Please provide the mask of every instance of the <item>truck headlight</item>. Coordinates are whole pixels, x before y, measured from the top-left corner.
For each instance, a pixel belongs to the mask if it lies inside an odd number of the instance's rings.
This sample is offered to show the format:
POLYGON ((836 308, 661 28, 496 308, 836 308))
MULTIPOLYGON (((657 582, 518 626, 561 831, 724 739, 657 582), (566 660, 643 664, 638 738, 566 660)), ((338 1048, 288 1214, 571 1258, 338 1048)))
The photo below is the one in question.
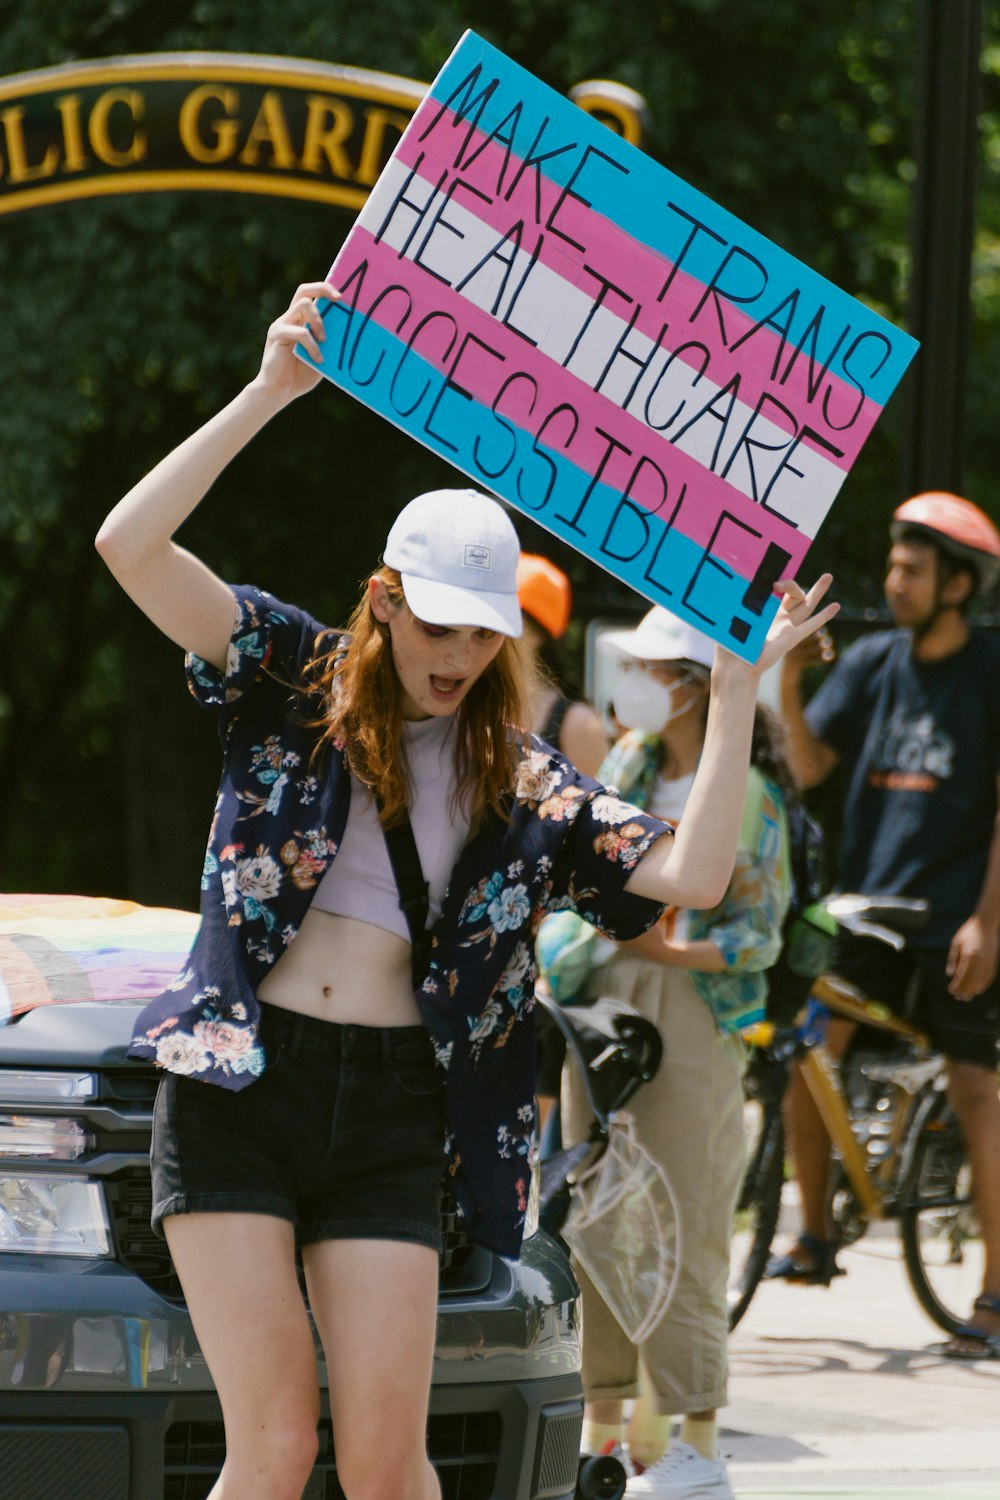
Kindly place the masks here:
POLYGON ((46 1117, 26 1115, 12 1115, 0 1113, 0 1159, 13 1157, 73 1161, 93 1149, 94 1141, 80 1121, 69 1117, 46 1117))
POLYGON ((19 1070, 0 1067, 0 1104, 22 1105, 36 1103, 50 1103, 97 1098, 97 1078, 94 1074, 51 1070, 19 1070))
POLYGON ((92 1257, 110 1255, 110 1235, 103 1197, 99 1185, 85 1179, 52 1174, 32 1175, 0 1170, 0 1252, 45 1253, 92 1257))

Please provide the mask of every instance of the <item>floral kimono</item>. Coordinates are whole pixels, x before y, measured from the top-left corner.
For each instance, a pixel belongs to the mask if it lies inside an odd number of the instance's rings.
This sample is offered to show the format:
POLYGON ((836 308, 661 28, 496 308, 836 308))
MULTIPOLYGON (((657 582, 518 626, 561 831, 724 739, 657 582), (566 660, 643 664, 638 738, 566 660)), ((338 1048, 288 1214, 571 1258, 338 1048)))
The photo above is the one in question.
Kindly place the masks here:
MULTIPOLYGON (((661 915, 660 905, 623 891, 637 860, 668 828, 578 772, 562 757, 535 738, 517 767, 506 821, 490 813, 457 859, 432 937, 430 970, 416 997, 444 1077, 448 1116, 445 1151, 456 1202, 473 1237, 506 1255, 518 1255, 526 1207, 534 1110, 534 935, 543 917, 553 910, 574 909, 612 937, 626 939, 644 931, 661 915)), ((250 1087, 268 1063, 258 1036, 257 986, 296 935, 323 873, 336 856, 348 818, 350 784, 344 744, 314 758, 318 732, 307 724, 296 689, 307 663, 336 643, 335 635, 304 612, 250 586, 235 586, 238 613, 224 674, 195 656, 186 660, 189 685, 197 701, 217 713, 225 764, 201 880, 201 927, 187 964, 169 989, 142 1011, 129 1054, 230 1091, 250 1087)))
MULTIPOLYGON (((787 817, 780 787, 751 765, 733 872, 723 900, 713 909, 688 911, 688 940, 710 939, 721 951, 727 968, 721 972, 691 970, 690 977, 723 1032, 740 1031, 764 1018, 767 993, 766 970, 776 961, 782 946, 782 925, 790 900, 791 882, 787 817)), ((642 808, 650 800, 664 750, 659 737, 630 731, 610 750, 598 772, 642 808)))

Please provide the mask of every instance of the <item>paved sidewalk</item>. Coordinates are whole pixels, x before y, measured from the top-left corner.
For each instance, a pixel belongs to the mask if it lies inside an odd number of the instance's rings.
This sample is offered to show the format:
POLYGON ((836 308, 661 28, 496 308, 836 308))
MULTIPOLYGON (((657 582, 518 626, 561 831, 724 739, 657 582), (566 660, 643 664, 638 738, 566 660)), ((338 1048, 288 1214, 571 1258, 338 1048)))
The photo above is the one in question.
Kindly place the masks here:
POLYGON ((849 1274, 826 1289, 764 1283, 731 1342, 730 1406, 723 1414, 722 1443, 737 1496, 854 1500, 905 1500, 1000 1500, 1000 1362, 961 1363, 944 1358, 939 1349, 944 1336, 926 1317, 910 1292, 894 1235, 886 1226, 839 1256, 849 1274))

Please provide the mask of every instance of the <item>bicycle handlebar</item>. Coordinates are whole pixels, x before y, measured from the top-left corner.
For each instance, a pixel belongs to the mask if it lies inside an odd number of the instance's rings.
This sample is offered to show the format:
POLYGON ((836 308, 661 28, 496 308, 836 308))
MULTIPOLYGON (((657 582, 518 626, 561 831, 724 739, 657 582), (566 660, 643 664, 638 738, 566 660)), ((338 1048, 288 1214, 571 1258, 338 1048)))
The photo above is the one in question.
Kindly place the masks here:
POLYGON ((925 900, 891 896, 868 896, 851 894, 834 894, 824 899, 822 904, 839 926, 856 936, 870 937, 900 951, 906 946, 902 931, 918 929, 926 923, 930 913, 930 904, 925 900))
POLYGON ((905 947, 905 938, 899 933, 879 923, 866 921, 862 915, 846 915, 842 917, 837 917, 838 924, 853 935, 860 937, 869 937, 885 943, 897 952, 901 952, 905 947))

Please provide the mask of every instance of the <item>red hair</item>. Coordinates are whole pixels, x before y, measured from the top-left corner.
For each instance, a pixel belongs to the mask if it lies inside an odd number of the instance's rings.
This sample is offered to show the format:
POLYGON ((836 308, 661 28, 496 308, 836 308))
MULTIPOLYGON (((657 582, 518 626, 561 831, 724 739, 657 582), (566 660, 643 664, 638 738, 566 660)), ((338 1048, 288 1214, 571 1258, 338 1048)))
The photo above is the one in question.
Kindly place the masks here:
MULTIPOLYGON (((348 624, 348 640, 318 653, 305 667, 306 692, 322 701, 322 714, 312 723, 322 730, 318 751, 332 745, 344 746, 352 772, 372 791, 380 806, 383 825, 391 827, 404 821, 414 791, 402 746, 403 692, 392 658, 389 628, 374 616, 367 586, 348 624)), ((529 682, 528 656, 520 641, 506 636, 498 653, 469 690, 458 708, 455 756, 456 790, 459 800, 471 809, 473 828, 488 810, 506 819, 513 769, 524 750, 527 737, 529 682)), ((406 607, 399 571, 383 565, 376 572, 395 608, 406 607)))

